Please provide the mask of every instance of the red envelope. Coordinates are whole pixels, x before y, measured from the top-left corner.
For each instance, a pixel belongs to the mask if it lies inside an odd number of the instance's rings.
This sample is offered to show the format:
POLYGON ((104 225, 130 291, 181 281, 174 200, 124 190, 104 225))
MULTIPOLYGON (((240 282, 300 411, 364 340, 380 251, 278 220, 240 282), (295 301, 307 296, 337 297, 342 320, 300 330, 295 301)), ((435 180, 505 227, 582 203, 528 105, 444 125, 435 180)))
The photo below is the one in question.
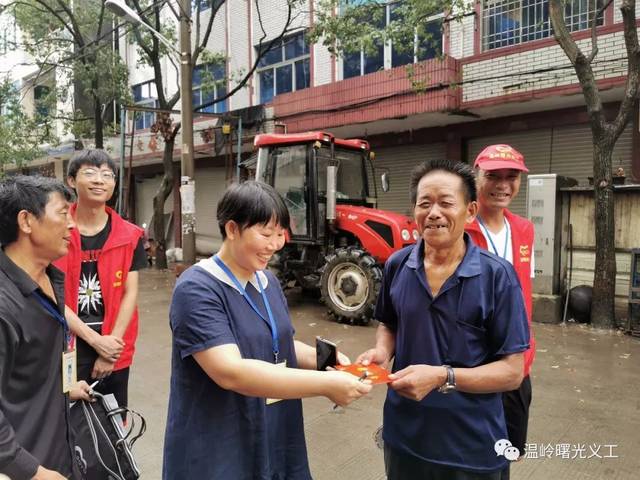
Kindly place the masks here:
POLYGON ((389 377, 390 372, 376 364, 371 364, 366 366, 362 364, 353 364, 349 365, 339 365, 335 367, 338 370, 344 371, 365 380, 365 379, 369 381, 373 384, 382 384, 389 383, 392 381, 389 377), (362 376, 366 373, 366 376, 362 376))

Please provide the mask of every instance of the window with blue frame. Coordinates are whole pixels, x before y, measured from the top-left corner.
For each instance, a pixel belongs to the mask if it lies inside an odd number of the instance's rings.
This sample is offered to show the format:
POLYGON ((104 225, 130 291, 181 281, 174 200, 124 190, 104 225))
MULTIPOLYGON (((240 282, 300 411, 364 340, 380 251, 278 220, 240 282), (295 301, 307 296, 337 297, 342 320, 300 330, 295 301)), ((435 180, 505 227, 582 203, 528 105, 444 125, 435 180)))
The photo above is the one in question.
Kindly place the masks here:
MULTIPOLYGON (((153 80, 132 86, 132 94, 135 104, 141 106, 151 108, 157 108, 157 95, 155 83, 153 80)), ((147 129, 151 127, 155 121, 155 112, 138 111, 135 115, 135 126, 136 130, 147 129)))
POLYGON ((197 7, 199 6, 201 12, 212 8, 216 10, 223 4, 225 0, 191 0, 192 12, 197 12, 197 7))
MULTIPOLYGON (((354 52, 348 52, 343 55, 343 79, 369 74, 381 70, 387 66, 393 68, 433 58, 442 54, 442 25, 444 14, 440 13, 426 19, 425 23, 415 30, 413 38, 406 39, 402 46, 394 44, 392 40, 385 42, 381 40, 371 49, 364 49, 354 52)), ((362 10, 362 15, 368 16, 361 21, 372 24, 381 31, 393 22, 402 22, 402 2, 395 1, 384 5, 378 4, 375 9, 362 10)), ((357 5, 366 4, 369 0, 362 0, 357 5)), ((356 5, 351 1, 350 6, 356 5)))
MULTIPOLYGON (((211 102, 218 98, 225 96, 227 92, 225 64, 209 64, 207 65, 200 65, 194 68, 193 75, 193 91, 192 104, 194 109, 200 106, 211 102)), ((197 111, 209 113, 222 113, 227 111, 227 101, 226 99, 200 109, 197 111)))
MULTIPOLYGON (((444 14, 440 13, 429 17, 426 20, 420 27, 415 29, 413 41, 406 42, 409 48, 399 48, 390 41, 391 55, 391 67, 396 67, 435 58, 442 55, 443 26, 444 14)), ((399 4, 388 4, 389 12, 388 17, 390 22, 402 22, 403 19, 398 8, 399 4)))
MULTIPOLYGON (((346 52, 343 56, 343 79, 369 74, 384 69, 385 46, 383 41, 379 40, 370 48, 352 52, 346 52)), ((387 23, 387 13, 388 6, 381 6, 374 11, 367 9, 355 13, 358 17, 362 16, 362 22, 372 23, 380 30, 384 29, 387 23)), ((350 8, 355 8, 370 3, 366 0, 350 3, 350 8)))
POLYGON ((303 32, 285 38, 273 45, 271 49, 265 51, 258 64, 257 74, 259 81, 259 91, 260 103, 268 103, 276 95, 310 87, 310 51, 303 32))
MULTIPOLYGON (((483 5, 483 50, 489 50, 549 37, 553 34, 549 14, 549 0, 484 0, 483 5)), ((568 0, 565 4, 565 21, 570 32, 588 29, 594 14, 602 5, 605 0, 568 0)), ((600 14, 596 21, 597 25, 604 25, 604 14, 600 14)))

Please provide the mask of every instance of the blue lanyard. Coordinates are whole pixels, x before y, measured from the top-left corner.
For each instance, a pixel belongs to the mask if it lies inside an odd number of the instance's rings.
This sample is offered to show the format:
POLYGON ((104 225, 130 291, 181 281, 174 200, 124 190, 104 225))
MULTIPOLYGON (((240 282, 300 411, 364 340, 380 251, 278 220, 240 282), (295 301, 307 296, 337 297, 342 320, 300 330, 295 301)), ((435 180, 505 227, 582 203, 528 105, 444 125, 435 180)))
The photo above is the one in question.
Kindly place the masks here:
POLYGON ((69 328, 66 320, 64 316, 38 291, 34 291, 34 296, 47 312, 54 317, 54 319, 60 323, 63 326, 65 338, 65 348, 69 348, 71 341, 71 336, 69 328))
POLYGON ((499 254, 495 244, 494 243, 490 233, 480 217, 477 217, 480 226, 481 226, 494 252, 497 256, 501 256, 501 258, 506 259, 510 233, 509 226, 508 222, 504 218, 504 223, 506 230, 505 242, 504 247, 503 255, 502 256, 499 254))
POLYGON ((279 348, 279 339, 277 326, 269 303, 257 273, 255 274, 256 280, 268 314, 268 319, 264 317, 246 291, 236 277, 221 259, 216 254, 213 258, 217 264, 232 281, 250 306, 260 318, 266 322, 270 328, 272 336, 272 342, 274 358, 276 363, 278 362, 279 348))

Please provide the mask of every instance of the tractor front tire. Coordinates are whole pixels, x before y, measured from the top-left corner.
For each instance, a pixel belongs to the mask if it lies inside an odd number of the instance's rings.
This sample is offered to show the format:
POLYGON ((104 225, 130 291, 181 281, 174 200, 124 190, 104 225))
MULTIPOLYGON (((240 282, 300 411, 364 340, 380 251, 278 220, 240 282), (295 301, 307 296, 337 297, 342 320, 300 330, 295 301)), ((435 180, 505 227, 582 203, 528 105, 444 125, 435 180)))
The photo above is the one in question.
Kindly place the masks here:
POLYGON ((340 322, 367 325, 372 317, 382 277, 382 270, 373 257, 361 249, 353 247, 336 249, 332 254, 326 257, 326 262, 321 273, 321 297, 331 314, 340 322))

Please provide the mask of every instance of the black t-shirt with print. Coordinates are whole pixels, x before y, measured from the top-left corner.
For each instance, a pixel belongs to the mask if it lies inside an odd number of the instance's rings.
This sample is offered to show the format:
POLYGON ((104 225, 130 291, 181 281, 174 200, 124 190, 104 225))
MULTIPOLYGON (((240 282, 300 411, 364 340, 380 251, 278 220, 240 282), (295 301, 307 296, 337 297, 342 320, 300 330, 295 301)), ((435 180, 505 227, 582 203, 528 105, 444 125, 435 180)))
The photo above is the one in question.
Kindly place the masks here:
MULTIPOLYGON (((97 264, 103 247, 107 240, 111 230, 111 219, 110 216, 104 229, 97 234, 92 236, 81 235, 82 262, 78 296, 78 317, 97 332, 101 334, 104 317, 104 305, 97 264)), ((78 336, 77 341, 77 365, 93 364, 97 358, 97 352, 78 336)), ((130 271, 136 271, 146 267, 147 261, 142 238, 138 242, 135 250, 130 271)))

